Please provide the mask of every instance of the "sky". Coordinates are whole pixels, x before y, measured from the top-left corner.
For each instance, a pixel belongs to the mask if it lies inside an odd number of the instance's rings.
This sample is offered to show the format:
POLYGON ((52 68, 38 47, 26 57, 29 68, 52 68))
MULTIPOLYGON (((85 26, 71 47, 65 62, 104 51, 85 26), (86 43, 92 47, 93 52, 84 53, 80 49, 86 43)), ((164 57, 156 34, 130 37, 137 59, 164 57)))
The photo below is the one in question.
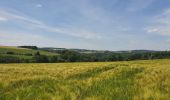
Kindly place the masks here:
POLYGON ((170 50, 170 0, 0 0, 0 45, 16 46, 23 45, 35 45, 41 47, 75 48, 88 49, 101 50, 137 50, 141 49, 154 50, 170 50))

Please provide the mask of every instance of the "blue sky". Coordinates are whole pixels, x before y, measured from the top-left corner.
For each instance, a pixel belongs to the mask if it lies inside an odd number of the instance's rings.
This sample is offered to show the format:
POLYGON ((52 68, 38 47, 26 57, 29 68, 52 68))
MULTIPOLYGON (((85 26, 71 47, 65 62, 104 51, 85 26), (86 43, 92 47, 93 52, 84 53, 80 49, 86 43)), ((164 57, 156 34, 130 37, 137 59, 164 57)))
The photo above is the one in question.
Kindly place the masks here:
POLYGON ((170 50, 170 0, 0 0, 0 45, 10 45, 14 46, 19 45, 36 45, 42 47, 53 47, 76 48, 90 49, 107 50, 131 50, 138 49, 161 50, 170 50))

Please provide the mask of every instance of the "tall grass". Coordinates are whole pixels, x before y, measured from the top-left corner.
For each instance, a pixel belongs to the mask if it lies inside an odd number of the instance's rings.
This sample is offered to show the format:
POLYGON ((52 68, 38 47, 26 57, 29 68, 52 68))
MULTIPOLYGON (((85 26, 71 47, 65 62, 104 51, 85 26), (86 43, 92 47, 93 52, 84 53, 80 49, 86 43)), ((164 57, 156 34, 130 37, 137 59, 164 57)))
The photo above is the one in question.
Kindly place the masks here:
POLYGON ((170 60, 151 60, 149 61, 141 61, 119 62, 112 62, 90 63, 67 63, 59 64, 61 63, 55 64, 0 64, 0 100, 61 100, 170 100, 170 60))

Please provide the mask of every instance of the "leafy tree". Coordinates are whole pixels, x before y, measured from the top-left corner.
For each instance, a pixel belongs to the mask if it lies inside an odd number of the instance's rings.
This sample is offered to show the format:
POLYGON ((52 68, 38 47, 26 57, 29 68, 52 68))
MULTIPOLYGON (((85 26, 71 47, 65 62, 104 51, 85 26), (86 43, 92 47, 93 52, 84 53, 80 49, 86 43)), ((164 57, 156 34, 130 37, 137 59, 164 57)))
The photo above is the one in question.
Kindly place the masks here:
POLYGON ((13 52, 9 51, 5 54, 16 54, 13 52))
POLYGON ((40 56, 40 52, 38 51, 34 54, 36 56, 40 56))
POLYGON ((39 56, 34 56, 35 62, 40 63, 48 63, 49 62, 49 58, 47 56, 43 55, 37 55, 39 56))
POLYGON ((38 50, 38 47, 36 46, 17 46, 20 48, 26 48, 36 50, 38 50))

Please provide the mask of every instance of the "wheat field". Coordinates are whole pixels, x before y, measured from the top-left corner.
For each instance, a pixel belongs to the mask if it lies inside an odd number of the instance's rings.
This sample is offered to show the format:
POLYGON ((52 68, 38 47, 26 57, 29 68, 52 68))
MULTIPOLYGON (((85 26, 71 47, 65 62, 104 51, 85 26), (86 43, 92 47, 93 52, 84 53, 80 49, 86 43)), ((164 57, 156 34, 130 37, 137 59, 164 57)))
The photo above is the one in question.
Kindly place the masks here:
POLYGON ((159 60, 137 61, 111 62, 106 62, 84 63, 60 63, 38 64, 0 64, 0 100, 170 100, 170 60, 167 59, 163 60, 159 60))

